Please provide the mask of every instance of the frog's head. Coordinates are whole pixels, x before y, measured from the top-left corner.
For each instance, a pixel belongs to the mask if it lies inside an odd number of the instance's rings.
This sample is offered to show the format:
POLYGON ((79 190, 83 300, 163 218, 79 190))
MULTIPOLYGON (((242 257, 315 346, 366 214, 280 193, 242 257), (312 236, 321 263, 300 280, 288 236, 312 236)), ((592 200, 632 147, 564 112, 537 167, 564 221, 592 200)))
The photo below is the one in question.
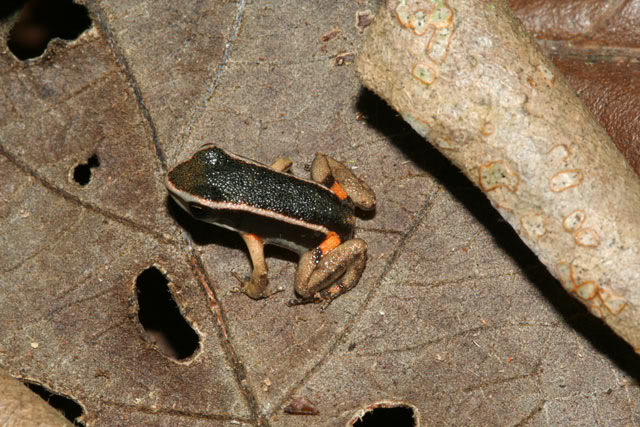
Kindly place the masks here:
POLYGON ((224 182, 225 170, 228 166, 229 155, 223 150, 210 144, 204 146, 190 158, 174 167, 167 175, 166 186, 170 195, 180 207, 197 219, 208 221, 215 208, 215 204, 224 200, 224 182))

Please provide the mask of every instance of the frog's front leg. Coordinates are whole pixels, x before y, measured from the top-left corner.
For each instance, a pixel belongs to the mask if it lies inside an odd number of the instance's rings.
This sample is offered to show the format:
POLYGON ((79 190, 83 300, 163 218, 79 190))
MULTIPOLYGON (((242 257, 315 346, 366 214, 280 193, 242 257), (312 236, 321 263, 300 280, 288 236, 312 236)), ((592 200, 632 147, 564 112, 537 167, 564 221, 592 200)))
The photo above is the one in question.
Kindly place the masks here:
POLYGON ((282 157, 284 158, 277 158, 271 166, 272 169, 279 172, 288 172, 291 168, 293 163, 291 159, 287 157, 282 157))
POLYGON ((251 278, 245 281, 241 280, 236 276, 242 285, 239 291, 254 299, 263 299, 273 294, 267 291, 268 283, 268 269, 264 257, 264 242, 260 237, 254 234, 246 233, 240 233, 247 247, 252 263, 253 268, 251 278))
POLYGON ((365 241, 357 238, 341 243, 337 234, 331 232, 326 240, 316 248, 303 254, 300 260, 296 274, 295 289, 301 299, 289 301, 288 305, 295 305, 313 302, 329 302, 353 288, 358 282, 366 266, 367 254, 367 245, 365 241))
POLYGON ((326 186, 332 190, 340 199, 344 200, 348 196, 356 207, 365 210, 371 210, 375 207, 376 201, 376 196, 372 189, 363 181, 354 174, 351 170, 341 163, 334 159, 321 153, 317 153, 312 163, 311 170, 311 176, 313 180, 326 186))

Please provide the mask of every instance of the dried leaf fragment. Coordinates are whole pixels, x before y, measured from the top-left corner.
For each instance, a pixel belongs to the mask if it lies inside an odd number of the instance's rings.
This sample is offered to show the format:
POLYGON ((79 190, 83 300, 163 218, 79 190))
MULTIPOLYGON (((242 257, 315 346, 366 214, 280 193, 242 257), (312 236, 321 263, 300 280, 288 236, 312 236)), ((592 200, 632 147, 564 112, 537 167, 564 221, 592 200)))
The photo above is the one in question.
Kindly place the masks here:
POLYGON ((320 413, 315 406, 308 398, 304 397, 297 397, 290 402, 284 409, 284 412, 291 415, 317 415, 320 413))

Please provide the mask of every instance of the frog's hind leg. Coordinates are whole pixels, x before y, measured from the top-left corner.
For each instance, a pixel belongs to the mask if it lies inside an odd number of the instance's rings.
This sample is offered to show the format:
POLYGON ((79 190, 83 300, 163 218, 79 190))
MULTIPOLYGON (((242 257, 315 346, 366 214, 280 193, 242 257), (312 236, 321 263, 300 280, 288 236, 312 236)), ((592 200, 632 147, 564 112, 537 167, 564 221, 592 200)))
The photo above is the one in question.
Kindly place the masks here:
POLYGON ((240 233, 247 247, 252 262, 253 268, 251 278, 245 281, 241 280, 236 276, 242 285, 239 291, 254 299, 260 299, 268 297, 275 292, 271 292, 267 291, 268 283, 268 270, 264 256, 264 243, 262 239, 255 234, 245 233, 240 233))
POLYGON ((342 200, 350 198, 354 205, 363 210, 371 210, 375 207, 376 201, 376 196, 372 189, 363 181, 354 174, 351 170, 341 163, 334 159, 321 153, 317 153, 313 161, 311 168, 311 176, 313 180, 322 184, 328 187, 342 200))
POLYGON ((367 254, 367 243, 361 239, 352 239, 342 243, 340 237, 335 233, 330 233, 324 241, 317 247, 305 253, 301 258, 296 274, 295 289, 300 299, 288 301, 288 306, 299 304, 329 302, 353 288, 358 282, 366 266, 367 254))

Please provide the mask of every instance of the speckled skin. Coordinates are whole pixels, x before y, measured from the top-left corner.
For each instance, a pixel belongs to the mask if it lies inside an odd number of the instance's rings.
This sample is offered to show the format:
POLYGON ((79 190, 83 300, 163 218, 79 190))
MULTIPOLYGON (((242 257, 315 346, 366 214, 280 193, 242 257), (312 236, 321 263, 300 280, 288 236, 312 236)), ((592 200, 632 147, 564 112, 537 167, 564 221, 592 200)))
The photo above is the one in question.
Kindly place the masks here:
POLYGON ((167 187, 173 199, 184 209, 197 219, 239 232, 248 247, 254 267, 251 280, 241 281, 241 291, 255 299, 269 297, 267 271, 263 252, 264 244, 275 244, 298 252, 301 256, 295 283, 296 293, 303 299, 290 302, 292 304, 311 302, 330 301, 353 287, 358 282, 366 264, 366 243, 360 239, 352 239, 355 222, 354 206, 369 210, 375 207, 375 193, 343 165, 328 156, 317 154, 312 166, 313 181, 301 179, 285 172, 292 163, 287 159, 279 159, 272 167, 229 153, 218 147, 208 145, 197 151, 193 156, 170 171, 167 180, 167 187))

